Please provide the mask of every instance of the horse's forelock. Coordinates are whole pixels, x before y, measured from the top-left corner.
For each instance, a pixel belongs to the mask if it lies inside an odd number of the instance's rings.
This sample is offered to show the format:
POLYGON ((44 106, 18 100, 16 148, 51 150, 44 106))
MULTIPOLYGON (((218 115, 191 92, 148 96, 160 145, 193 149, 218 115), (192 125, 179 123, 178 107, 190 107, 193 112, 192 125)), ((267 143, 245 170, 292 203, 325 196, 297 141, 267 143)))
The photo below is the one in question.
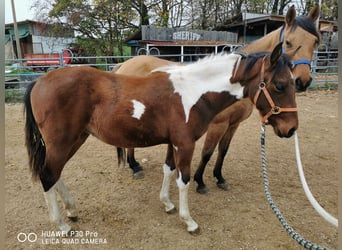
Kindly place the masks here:
MULTIPOLYGON (((268 52, 259 52, 251 54, 241 57, 246 60, 246 67, 245 65, 244 70, 243 74, 247 74, 251 69, 257 61, 265 56, 270 55, 270 53, 268 52)), ((292 63, 290 59, 286 54, 282 54, 280 58, 275 66, 274 70, 274 74, 280 73, 280 70, 283 69, 284 65, 285 65, 290 68, 292 68, 292 63)))
POLYGON ((320 36, 317 30, 315 23, 309 18, 305 16, 300 16, 296 18, 290 30, 291 32, 295 30, 297 26, 298 26, 304 29, 304 30, 317 37, 319 43, 320 39, 320 36))
POLYGON ((282 72, 279 72, 283 69, 284 65, 290 68, 292 68, 293 65, 291 61, 287 55, 286 54, 282 54, 282 55, 275 66, 274 73, 273 75, 277 75, 277 74, 282 72))

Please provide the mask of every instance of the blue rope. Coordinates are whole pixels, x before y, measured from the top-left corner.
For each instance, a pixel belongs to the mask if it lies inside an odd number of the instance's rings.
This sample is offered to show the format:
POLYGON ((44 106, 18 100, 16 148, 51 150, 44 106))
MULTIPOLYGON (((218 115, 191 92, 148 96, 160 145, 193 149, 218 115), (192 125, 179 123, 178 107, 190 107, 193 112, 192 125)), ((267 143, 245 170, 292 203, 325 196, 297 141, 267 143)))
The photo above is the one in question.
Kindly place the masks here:
POLYGON ((264 185, 264 191, 266 195, 266 198, 271 208, 286 231, 291 237, 293 239, 297 241, 297 243, 307 249, 314 250, 328 250, 328 248, 320 246, 305 239, 298 233, 289 225, 284 217, 273 200, 271 194, 269 190, 269 185, 267 171, 266 159, 265 146, 265 133, 266 127, 265 129, 265 124, 262 124, 261 131, 261 155, 264 185))

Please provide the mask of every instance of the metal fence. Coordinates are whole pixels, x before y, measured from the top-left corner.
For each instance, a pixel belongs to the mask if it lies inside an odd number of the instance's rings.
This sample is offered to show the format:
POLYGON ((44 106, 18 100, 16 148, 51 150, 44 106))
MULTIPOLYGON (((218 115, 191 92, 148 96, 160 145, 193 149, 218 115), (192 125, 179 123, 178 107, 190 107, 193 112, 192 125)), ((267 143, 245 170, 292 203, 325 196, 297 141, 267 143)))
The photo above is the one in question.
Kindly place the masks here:
POLYGON ((314 52, 314 59, 312 63, 312 68, 313 82, 313 86, 322 85, 327 85, 338 84, 338 51, 330 51, 323 45, 321 45, 319 49, 314 52))
MULTIPOLYGON (((27 66, 27 60, 5 60, 6 67, 5 74, 5 86, 6 90, 15 89, 24 90, 29 83, 50 70, 62 67, 69 66, 86 65, 98 68, 106 71, 110 71, 119 63, 131 58, 130 56, 108 56, 86 57, 81 57, 73 58, 72 64, 64 65, 63 62, 63 56, 61 52, 60 61, 61 63, 54 65, 46 65, 42 62, 49 60, 46 58, 35 58, 36 61, 42 61, 41 65, 27 66), (82 61, 82 64, 77 63, 82 61)), ((312 86, 333 85, 338 84, 338 51, 333 51, 317 50, 314 54, 314 59, 312 62, 312 69, 313 81, 312 86)), ((205 54, 180 54, 176 55, 155 55, 164 59, 181 62, 181 58, 187 62, 193 62, 207 55, 205 54)), ((56 58, 51 59, 56 61, 56 58)))

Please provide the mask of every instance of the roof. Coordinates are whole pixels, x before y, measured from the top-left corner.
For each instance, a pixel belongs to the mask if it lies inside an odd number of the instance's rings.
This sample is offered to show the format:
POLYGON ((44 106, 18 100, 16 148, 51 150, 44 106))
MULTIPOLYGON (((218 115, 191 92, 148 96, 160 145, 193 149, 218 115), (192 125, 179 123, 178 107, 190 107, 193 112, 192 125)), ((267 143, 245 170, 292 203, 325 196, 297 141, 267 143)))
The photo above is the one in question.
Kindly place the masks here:
MULTIPOLYGON (((19 39, 25 38, 31 34, 29 26, 30 21, 25 21, 21 22, 17 22, 19 39)), ((10 37, 14 37, 14 25, 13 23, 11 24, 6 24, 5 27, 5 44, 12 38, 10 37)))
MULTIPOLYGON (((46 36, 46 32, 52 28, 55 25, 59 26, 61 24, 49 24, 37 21, 29 20, 25 20, 23 21, 17 22, 18 31, 19 37, 19 39, 24 38, 30 35, 35 35, 46 36)), ((14 37, 14 23, 10 23, 5 25, 5 43, 7 43, 11 38, 11 36, 14 37)), ((60 37, 74 37, 74 32, 72 28, 68 26, 62 26, 67 29, 64 29, 59 35, 55 35, 53 36, 60 37)))
POLYGON ((239 29, 245 25, 250 25, 257 26, 267 24, 278 28, 279 27, 284 23, 284 18, 286 18, 282 15, 272 15, 264 14, 246 13, 246 18, 243 17, 244 14, 242 14, 238 17, 233 20, 236 20, 230 23, 226 23, 216 27, 215 30, 224 30, 231 31, 239 29))
POLYGON ((147 40, 149 41, 144 40, 140 40, 139 42, 149 44, 160 46, 182 46, 180 45, 187 46, 206 46, 221 45, 223 46, 228 44, 233 45, 238 45, 238 43, 231 42, 217 41, 157 41, 147 40))

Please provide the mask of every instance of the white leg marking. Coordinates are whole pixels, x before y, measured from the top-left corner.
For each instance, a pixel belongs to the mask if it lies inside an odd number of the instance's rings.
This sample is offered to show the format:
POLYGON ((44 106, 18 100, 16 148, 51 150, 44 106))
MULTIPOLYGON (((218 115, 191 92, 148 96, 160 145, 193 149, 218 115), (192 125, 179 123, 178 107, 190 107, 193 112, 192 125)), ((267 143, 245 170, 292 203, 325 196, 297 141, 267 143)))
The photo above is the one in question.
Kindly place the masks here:
POLYGON ((54 185, 55 189, 59 195, 62 200, 64 204, 64 208, 65 208, 67 212, 67 216, 72 218, 73 217, 77 217, 77 212, 74 199, 67 188, 64 183, 60 178, 57 183, 54 185))
POLYGON ((193 232, 197 230, 198 228, 198 224, 194 221, 190 215, 189 209, 188 206, 188 193, 190 182, 186 184, 183 183, 181 172, 179 172, 179 176, 176 181, 179 189, 179 214, 181 219, 187 224, 187 228, 188 232, 193 232))
POLYGON ((44 193, 45 199, 49 210, 50 216, 51 221, 57 225, 61 231, 68 233, 71 229, 71 227, 66 223, 65 223, 60 214, 60 213, 57 200, 57 195, 55 187, 56 183, 54 186, 50 188, 51 189, 44 193))
POLYGON ((169 194, 171 179, 174 174, 175 170, 171 171, 170 167, 166 164, 163 165, 163 170, 164 176, 162 186, 160 193, 160 200, 164 203, 165 207, 165 211, 168 212, 172 211, 175 207, 175 205, 170 201, 169 194))

